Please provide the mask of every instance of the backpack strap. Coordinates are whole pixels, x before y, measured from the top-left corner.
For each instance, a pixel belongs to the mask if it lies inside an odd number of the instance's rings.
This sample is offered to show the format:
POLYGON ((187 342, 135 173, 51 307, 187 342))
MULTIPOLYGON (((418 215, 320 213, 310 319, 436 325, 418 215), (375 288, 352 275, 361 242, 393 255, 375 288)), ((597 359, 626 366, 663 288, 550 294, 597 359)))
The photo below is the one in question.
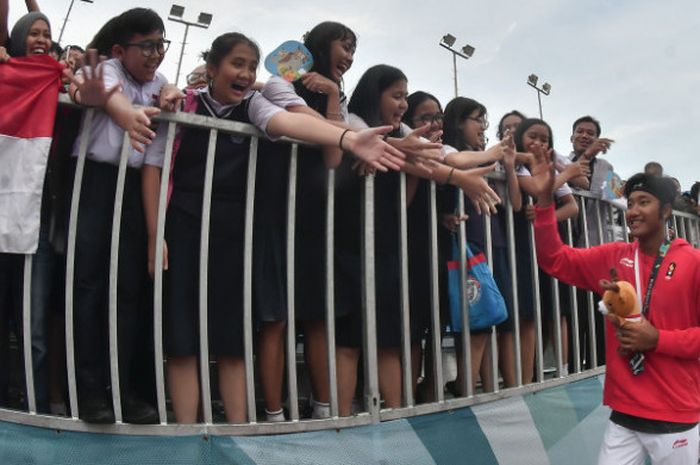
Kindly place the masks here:
MULTIPOLYGON (((173 145, 173 151, 171 159, 169 181, 168 188, 167 201, 169 204, 173 189, 173 170, 176 157, 181 145, 184 127, 180 126, 176 133, 173 145)), ((181 111, 187 113, 196 113, 199 101, 199 93, 192 89, 186 89, 184 102, 181 111)))

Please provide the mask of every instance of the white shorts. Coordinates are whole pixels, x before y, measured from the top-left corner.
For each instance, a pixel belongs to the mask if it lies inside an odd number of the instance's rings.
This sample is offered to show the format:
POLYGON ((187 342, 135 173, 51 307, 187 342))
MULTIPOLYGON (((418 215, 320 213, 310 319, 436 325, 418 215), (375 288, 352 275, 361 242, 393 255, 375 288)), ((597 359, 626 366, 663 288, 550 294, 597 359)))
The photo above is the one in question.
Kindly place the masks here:
POLYGON ((632 431, 609 420, 599 455, 598 465, 644 465, 647 456, 651 458, 652 465, 697 465, 699 453, 699 432, 698 425, 691 429, 680 433, 662 434, 651 434, 632 431))

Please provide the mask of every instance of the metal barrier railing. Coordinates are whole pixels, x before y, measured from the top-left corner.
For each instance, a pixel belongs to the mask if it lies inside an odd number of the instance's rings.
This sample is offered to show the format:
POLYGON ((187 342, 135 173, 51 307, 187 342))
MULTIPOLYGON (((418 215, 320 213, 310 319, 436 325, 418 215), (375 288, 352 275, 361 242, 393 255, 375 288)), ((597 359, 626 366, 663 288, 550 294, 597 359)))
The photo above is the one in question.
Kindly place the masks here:
MULTIPOLYGON (((66 430, 165 435, 198 434, 261 434, 306 431, 354 426, 457 408, 542 389, 599 374, 605 369, 598 366, 597 339, 604 336, 597 333, 593 293, 586 295, 584 352, 580 338, 582 331, 576 287, 567 288, 571 319, 563 328, 558 280, 552 279, 554 375, 546 369, 543 323, 543 298, 541 294, 532 223, 527 228, 530 257, 517 257, 515 246, 516 231, 512 204, 504 198, 504 211, 508 269, 513 297, 513 341, 516 387, 499 387, 497 331, 491 328, 489 353, 493 392, 475 393, 469 331, 451 334, 444 331, 445 324, 440 313, 440 266, 436 185, 429 183, 429 238, 430 314, 426 344, 432 354, 432 376, 434 400, 417 404, 413 387, 409 278, 406 176, 400 175, 398 214, 399 271, 400 275, 402 407, 382 410, 379 388, 376 312, 375 271, 374 177, 364 178, 363 248, 363 326, 364 408, 350 417, 339 417, 335 332, 334 260, 335 170, 329 170, 325 219, 325 262, 326 280, 325 310, 331 418, 302 420, 299 409, 300 393, 298 387, 295 313, 295 254, 298 142, 290 140, 290 161, 286 219, 287 300, 286 359, 288 421, 280 423, 258 422, 254 365, 254 325, 252 293, 253 241, 253 222, 258 141, 263 135, 252 126, 195 115, 178 113, 161 115, 158 119, 167 126, 166 154, 161 175, 155 263, 162 264, 168 187, 173 147, 178 126, 194 127, 210 131, 204 182, 199 271, 199 374, 203 422, 188 425, 169 423, 164 367, 167 362, 163 347, 163 270, 156 266, 153 304, 156 407, 161 422, 155 425, 124 424, 119 374, 119 352, 117 314, 117 281, 121 219, 129 141, 125 134, 119 168, 112 227, 109 276, 109 335, 110 379, 115 425, 95 425, 81 422, 79 410, 73 304, 78 208, 88 143, 86 135, 80 139, 66 249, 65 318, 67 396, 71 417, 37 414, 32 358, 31 305, 31 256, 25 257, 22 327, 27 412, 0 408, 0 420, 66 430), (216 142, 220 132, 251 137, 247 178, 244 242, 244 361, 248 423, 228 424, 214 422, 209 371, 207 279, 211 202, 216 142), (527 258, 531 263, 535 325, 535 382, 523 383, 521 322, 519 314, 517 260, 527 258), (461 337, 461 362, 457 370, 464 373, 466 396, 447 399, 443 390, 444 383, 443 362, 452 356, 445 343, 461 337), (571 336, 571 374, 565 370, 563 329, 571 336)), ((580 242, 587 247, 613 239, 615 228, 622 230, 622 238, 629 241, 624 225, 614 225, 620 207, 584 192, 575 192, 579 205, 580 242), (591 243, 591 226, 597 235, 595 244, 591 243)), ((700 221, 695 215, 674 211, 673 222, 677 237, 687 238, 696 248, 700 239, 700 221)), ((488 264, 493 271, 493 241, 489 221, 484 218, 488 264)), ((575 246, 574 221, 567 219, 564 242, 575 246)), ((469 322, 468 298, 462 289, 461 304, 462 321, 469 322)), ((94 109, 84 113, 84 135, 90 132, 94 109)), ((460 247, 461 270, 464 274, 466 258, 464 247, 460 247)), ((463 222, 458 232, 461 245, 467 240, 463 222)), ((458 212, 464 213, 464 197, 459 195, 458 212)), ((503 177, 493 176, 494 182, 503 182, 503 177)))

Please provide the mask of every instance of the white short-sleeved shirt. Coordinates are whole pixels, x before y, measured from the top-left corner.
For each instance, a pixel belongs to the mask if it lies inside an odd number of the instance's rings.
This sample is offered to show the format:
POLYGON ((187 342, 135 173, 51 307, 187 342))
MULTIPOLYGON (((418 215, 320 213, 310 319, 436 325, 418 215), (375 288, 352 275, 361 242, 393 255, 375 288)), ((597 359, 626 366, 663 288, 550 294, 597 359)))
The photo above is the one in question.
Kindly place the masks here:
MULTIPOLYGON (((272 76, 266 83, 262 91, 262 95, 274 104, 285 109, 294 106, 308 106, 305 100, 297 94, 293 84, 277 76, 272 76)), ((348 121, 349 116, 347 107, 348 103, 347 98, 343 95, 340 100, 340 114, 343 121, 348 121)))
MULTIPOLYGON (((161 87, 168 82, 165 76, 157 72, 154 80, 141 84, 136 82, 126 70, 119 59, 111 59, 101 63, 105 88, 109 89, 115 86, 120 86, 122 92, 132 104, 143 106, 157 106, 161 87)), ((95 112, 88 144, 87 157, 95 161, 118 165, 124 136, 124 132, 105 111, 99 110, 95 112)), ((140 168, 144 164, 156 166, 162 166, 165 148, 166 136, 166 126, 161 124, 162 129, 156 131, 156 138, 144 149, 146 153, 142 154, 131 148, 127 163, 129 167, 140 168)), ((80 138, 77 138, 72 154, 76 157, 79 151, 80 138)), ((83 74, 81 69, 77 75, 83 74)))

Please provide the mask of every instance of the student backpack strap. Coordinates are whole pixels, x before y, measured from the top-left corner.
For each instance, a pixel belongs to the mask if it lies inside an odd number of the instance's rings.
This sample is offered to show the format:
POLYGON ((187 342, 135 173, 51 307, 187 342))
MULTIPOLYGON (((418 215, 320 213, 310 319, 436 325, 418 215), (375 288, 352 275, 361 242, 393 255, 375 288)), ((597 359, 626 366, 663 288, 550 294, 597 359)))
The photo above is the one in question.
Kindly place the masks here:
MULTIPOLYGON (((175 160, 181 144, 183 135, 183 126, 179 127, 176 133, 173 145, 173 151, 170 164, 170 171, 167 200, 168 204, 172 194, 173 186, 173 171, 175 160)), ((184 103, 181 110, 185 113, 196 113, 199 101, 199 93, 192 89, 186 89, 184 103)))

